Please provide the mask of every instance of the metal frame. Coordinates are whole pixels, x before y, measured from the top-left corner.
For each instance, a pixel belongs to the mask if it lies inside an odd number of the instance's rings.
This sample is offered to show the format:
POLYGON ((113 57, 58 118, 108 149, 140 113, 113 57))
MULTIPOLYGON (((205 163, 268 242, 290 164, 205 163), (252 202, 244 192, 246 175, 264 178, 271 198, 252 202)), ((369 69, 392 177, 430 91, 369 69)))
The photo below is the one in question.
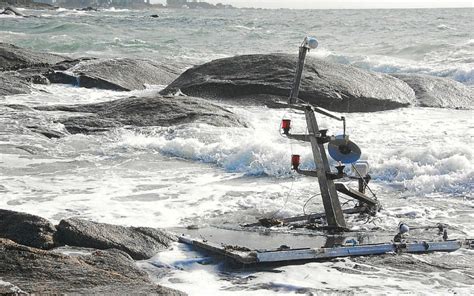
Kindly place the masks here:
POLYGON ((343 230, 347 228, 334 182, 327 177, 331 172, 324 145, 324 137, 320 132, 314 112, 312 108, 308 107, 305 111, 305 115, 308 128, 309 136, 313 153, 313 157, 316 165, 316 171, 324 207, 326 215, 326 219, 329 227, 335 230, 343 230))
POLYGON ((179 242, 222 256, 240 264, 247 265, 270 264, 287 264, 292 262, 305 261, 320 261, 329 260, 334 258, 360 256, 407 253, 416 253, 414 254, 437 252, 452 252, 462 248, 473 249, 474 245, 474 240, 470 239, 458 240, 438 241, 400 242, 396 242, 350 246, 311 248, 289 249, 259 250, 252 250, 240 247, 223 245, 183 235, 178 237, 179 242))
MULTIPOLYGON (((316 119, 315 112, 321 113, 334 119, 343 121, 345 127, 345 118, 336 116, 321 108, 308 105, 304 107, 305 116, 308 129, 308 135, 292 135, 285 133, 289 138, 306 141, 310 141, 313 153, 313 157, 316 165, 316 172, 306 171, 297 169, 297 172, 305 175, 317 177, 321 193, 325 214, 329 229, 335 231, 342 231, 347 230, 347 226, 337 192, 336 187, 331 176, 331 170, 328 160, 324 144, 330 141, 326 134, 326 130, 320 130, 316 119)), ((288 103, 288 107, 293 108, 297 102, 303 73, 306 55, 310 49, 307 45, 305 40, 299 49, 299 54, 296 72, 288 103)))

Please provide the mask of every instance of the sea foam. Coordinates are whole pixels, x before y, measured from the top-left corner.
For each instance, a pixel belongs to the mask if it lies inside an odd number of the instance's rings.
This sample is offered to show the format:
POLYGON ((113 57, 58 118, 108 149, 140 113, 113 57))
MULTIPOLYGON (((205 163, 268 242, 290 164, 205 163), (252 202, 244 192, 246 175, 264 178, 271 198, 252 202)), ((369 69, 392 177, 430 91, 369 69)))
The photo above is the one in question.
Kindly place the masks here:
MULTIPOLYGON (((309 145, 288 140, 279 133, 279 121, 285 113, 264 108, 247 108, 246 110, 235 108, 234 112, 240 113, 243 117, 254 121, 250 128, 218 128, 204 124, 187 124, 175 127, 154 129, 146 132, 126 131, 120 134, 119 147, 127 149, 156 150, 164 155, 213 164, 230 173, 241 173, 248 176, 268 176, 282 178, 295 176, 290 166, 290 154, 300 154, 302 160, 301 169, 311 169, 315 167, 309 145), (269 122, 275 123, 272 127, 269 122)), ((377 182, 399 185, 411 192, 421 194, 436 192, 461 195, 469 195, 474 188, 472 163, 473 153, 465 139, 450 139, 450 146, 442 142, 429 143, 429 134, 420 134, 418 141, 428 143, 420 146, 410 144, 411 140, 407 138, 403 139, 403 131, 391 131, 399 133, 398 137, 386 138, 385 142, 372 144, 380 139, 375 127, 388 116, 396 120, 406 121, 407 117, 399 117, 401 111, 391 111, 372 115, 374 122, 365 125, 361 147, 365 158, 369 157, 372 178, 377 182)), ((415 119, 423 109, 414 107, 409 113, 415 119)), ((322 124, 326 123, 336 131, 338 127, 322 119, 322 124)), ((294 122, 305 123, 297 115, 294 122)), ((357 142, 359 130, 351 139, 357 142)), ((335 161, 331 160, 331 165, 336 165, 335 161)), ((460 111, 465 117, 467 112, 460 111)), ((304 132, 301 125, 298 129, 304 132)), ((361 116, 355 114, 356 119, 361 116)), ((391 122, 396 126, 396 122, 391 122)))

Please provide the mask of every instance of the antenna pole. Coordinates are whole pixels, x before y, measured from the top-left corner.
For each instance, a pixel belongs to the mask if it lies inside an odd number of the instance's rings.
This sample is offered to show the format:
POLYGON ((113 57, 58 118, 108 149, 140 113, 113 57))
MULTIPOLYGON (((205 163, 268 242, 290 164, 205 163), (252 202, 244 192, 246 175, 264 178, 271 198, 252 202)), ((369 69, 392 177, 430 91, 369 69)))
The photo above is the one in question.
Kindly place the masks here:
POLYGON ((295 75, 295 79, 292 87, 290 96, 289 100, 289 104, 294 104, 297 102, 298 98, 300 85, 301 83, 302 75, 304 67, 306 55, 309 50, 309 48, 305 45, 306 41, 306 38, 305 40, 299 49, 299 55, 297 67, 295 75))

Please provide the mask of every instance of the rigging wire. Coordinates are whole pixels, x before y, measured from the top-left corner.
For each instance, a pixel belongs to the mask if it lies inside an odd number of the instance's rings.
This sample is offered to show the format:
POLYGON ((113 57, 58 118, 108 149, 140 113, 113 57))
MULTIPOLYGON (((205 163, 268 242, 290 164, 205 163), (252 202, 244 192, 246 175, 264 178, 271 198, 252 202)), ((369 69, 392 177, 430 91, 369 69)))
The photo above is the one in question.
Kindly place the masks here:
MULTIPOLYGON (((295 177, 292 177, 292 182, 288 191, 286 195, 285 201, 282 207, 276 211, 271 215, 270 214, 270 218, 273 218, 280 212, 285 208, 289 200, 295 181, 295 177)), ((282 120, 289 115, 289 119, 292 120, 293 118, 293 114, 302 114, 296 110, 292 110, 289 112, 285 112, 281 118, 280 122, 278 126, 278 131, 280 136, 286 139, 289 139, 282 134, 282 129, 280 125, 282 120)), ((289 140, 290 148, 290 152, 292 156, 293 154, 293 141, 289 140)), ((311 197, 313 198, 318 195, 320 195, 321 194, 317 194, 311 197)), ((306 132, 308 132, 308 127, 306 127, 306 132)), ((303 207, 303 213, 305 210, 303 207)))
POLYGON ((292 182, 291 183, 290 188, 287 193, 285 201, 282 207, 281 207, 271 215, 270 214, 270 219, 272 219, 280 212, 285 208, 289 200, 290 195, 293 189, 293 187, 295 180, 296 179, 292 178, 292 182))
POLYGON ((367 182, 366 182, 364 177, 362 177, 362 176, 353 163, 352 165, 351 163, 352 169, 354 169, 355 170, 360 179, 362 179, 363 182, 367 189, 369 189, 369 190, 375 199, 377 199, 377 198, 376 194, 372 191, 367 182))
MULTIPOLYGON (((295 182, 295 178, 293 177, 292 176, 292 181, 289 189, 286 195, 285 201, 283 205, 277 211, 273 212, 274 213, 270 215, 270 219, 272 219, 280 212, 285 208, 289 200, 289 198, 293 189, 293 186, 295 182)), ((280 136, 287 139, 287 138, 283 136, 282 131, 282 129, 280 125, 283 119, 289 114, 290 120, 291 120, 293 115, 292 113, 294 112, 285 112, 282 117, 278 126, 278 131, 280 136)), ((293 153, 293 145, 291 139, 289 143, 290 145, 290 151, 292 155, 293 153)))
MULTIPOLYGON (((316 194, 315 194, 308 199, 303 206, 303 215, 307 216, 305 215, 307 215, 305 211, 306 207, 311 200, 317 196, 319 196, 322 194, 318 193, 316 194)), ((310 215, 309 213, 308 215, 310 215)))

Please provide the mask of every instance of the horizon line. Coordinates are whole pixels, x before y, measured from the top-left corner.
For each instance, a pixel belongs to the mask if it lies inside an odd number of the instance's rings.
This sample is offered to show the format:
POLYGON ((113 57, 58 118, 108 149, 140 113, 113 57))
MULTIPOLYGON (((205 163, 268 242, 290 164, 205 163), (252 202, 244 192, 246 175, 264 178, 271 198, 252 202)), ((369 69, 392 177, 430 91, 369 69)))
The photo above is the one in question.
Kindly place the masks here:
MULTIPOLYGON (((233 6, 234 8, 239 9, 254 9, 277 10, 370 10, 377 9, 381 10, 386 9, 393 10, 400 9, 398 10, 413 9, 463 9, 467 8, 474 9, 474 7, 470 6, 457 6, 435 7, 375 7, 353 8, 299 8, 277 7, 270 8, 266 7, 241 7, 233 6)), ((176 9, 180 9, 182 8, 178 8, 176 9)))

